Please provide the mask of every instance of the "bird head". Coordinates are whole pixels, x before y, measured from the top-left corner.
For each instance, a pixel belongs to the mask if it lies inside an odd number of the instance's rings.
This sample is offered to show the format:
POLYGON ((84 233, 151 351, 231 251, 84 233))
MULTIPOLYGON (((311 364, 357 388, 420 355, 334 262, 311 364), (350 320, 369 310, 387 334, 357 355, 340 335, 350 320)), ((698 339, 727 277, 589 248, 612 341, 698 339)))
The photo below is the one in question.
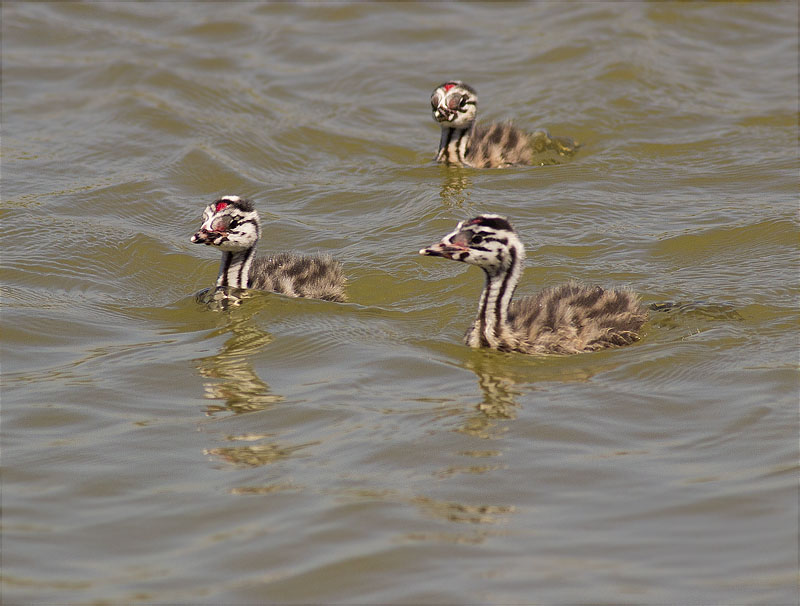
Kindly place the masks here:
POLYGON ((206 207, 203 214, 203 222, 200 228, 191 238, 191 242, 217 247, 224 251, 231 252, 243 251, 255 246, 260 234, 260 223, 258 214, 251 201, 235 196, 224 196, 206 207))
POLYGON ((524 248, 516 233, 507 218, 496 214, 486 213, 465 221, 459 222, 455 229, 443 237, 439 242, 420 250, 419 254, 427 256, 437 256, 478 266, 491 275, 508 271, 512 264, 524 259, 524 248))
POLYGON ((464 128, 475 121, 477 109, 477 93, 471 86, 459 81, 448 81, 437 87, 431 95, 431 104, 433 117, 435 121, 443 126, 449 126, 453 128, 464 128))

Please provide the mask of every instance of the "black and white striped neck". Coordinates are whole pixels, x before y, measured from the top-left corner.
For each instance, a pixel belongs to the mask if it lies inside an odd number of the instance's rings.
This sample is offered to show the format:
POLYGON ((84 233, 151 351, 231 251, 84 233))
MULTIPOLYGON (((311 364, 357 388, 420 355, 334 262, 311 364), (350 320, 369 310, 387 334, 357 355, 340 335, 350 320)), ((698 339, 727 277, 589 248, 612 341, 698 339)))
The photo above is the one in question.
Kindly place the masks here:
POLYGON ((233 252, 223 251, 222 258, 216 284, 217 288, 232 289, 246 289, 250 287, 250 272, 255 255, 256 246, 250 248, 233 252))
POLYGON ((437 162, 457 165, 470 166, 466 156, 469 154, 471 138, 474 128, 474 122, 463 128, 458 128, 442 125, 440 142, 438 152, 436 158, 437 162))
POLYGON ((510 246, 500 254, 508 256, 499 267, 493 270, 484 267, 486 282, 480 298, 478 313, 466 336, 466 344, 472 347, 487 347, 503 350, 513 350, 516 340, 513 331, 508 321, 508 310, 522 271, 525 256, 523 247, 510 246))

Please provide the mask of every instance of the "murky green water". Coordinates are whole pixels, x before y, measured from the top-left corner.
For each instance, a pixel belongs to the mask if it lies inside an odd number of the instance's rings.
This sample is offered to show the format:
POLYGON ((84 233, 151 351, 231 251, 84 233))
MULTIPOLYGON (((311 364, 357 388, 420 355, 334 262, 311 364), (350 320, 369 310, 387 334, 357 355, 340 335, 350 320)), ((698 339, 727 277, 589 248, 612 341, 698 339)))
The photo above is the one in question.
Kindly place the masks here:
POLYGON ((2 214, 3 229, 2 562, 4 603, 523 603, 772 604, 797 602, 798 300, 797 6, 793 3, 660 3, 427 4, 2 4, 2 214), (567 358, 540 358, 470 351, 459 341, 475 310, 482 281, 479 270, 416 254, 476 210, 510 215, 530 250, 520 294, 569 279, 634 288, 648 303, 681 302, 688 304, 653 316, 642 342, 630 348, 567 358), (192 295, 215 279, 218 255, 188 243, 206 203, 227 192, 255 198, 266 226, 260 249, 331 253, 347 267, 351 304, 338 304, 259 294, 228 314, 198 307, 192 295), (575 137, 585 144, 575 159, 562 165, 487 171, 448 169, 431 163, 439 137, 427 104, 431 89, 448 78, 462 78, 479 89, 482 116, 575 137))

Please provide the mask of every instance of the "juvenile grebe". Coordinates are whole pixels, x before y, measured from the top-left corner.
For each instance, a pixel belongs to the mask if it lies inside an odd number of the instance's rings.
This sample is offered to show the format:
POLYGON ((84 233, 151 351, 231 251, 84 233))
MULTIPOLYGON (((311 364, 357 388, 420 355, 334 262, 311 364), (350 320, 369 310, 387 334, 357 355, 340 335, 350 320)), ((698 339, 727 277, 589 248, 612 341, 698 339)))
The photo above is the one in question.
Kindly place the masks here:
POLYGON ((431 97, 433 119, 441 125, 441 137, 436 158, 437 162, 477 168, 492 168, 546 163, 548 157, 542 155, 548 152, 553 156, 565 157, 573 155, 579 146, 574 140, 564 137, 553 137, 545 130, 538 130, 532 133, 521 130, 508 123, 495 123, 488 126, 475 125, 478 96, 473 88, 461 81, 448 81, 436 88, 431 97))
POLYGON ((529 354, 568 354, 591 351, 629 344, 639 339, 638 331, 647 318, 647 313, 641 306, 637 295, 627 290, 605 290, 597 286, 589 287, 572 282, 547 289, 533 296, 511 301, 521 272, 525 256, 524 247, 507 218, 494 214, 483 214, 467 221, 460 222, 454 231, 446 235, 440 242, 419 251, 421 255, 438 256, 478 266, 486 273, 486 283, 480 298, 478 314, 465 336, 465 343, 471 347, 486 347, 529 354))
POLYGON ((294 297, 312 298, 342 302, 346 300, 344 289, 346 280, 339 262, 327 256, 300 256, 285 252, 265 257, 255 257, 256 244, 260 236, 260 218, 251 201, 235 196, 224 196, 205 207, 202 226, 191 238, 191 242, 218 247, 222 252, 222 259, 216 284, 218 289, 257 289, 275 292, 294 297))

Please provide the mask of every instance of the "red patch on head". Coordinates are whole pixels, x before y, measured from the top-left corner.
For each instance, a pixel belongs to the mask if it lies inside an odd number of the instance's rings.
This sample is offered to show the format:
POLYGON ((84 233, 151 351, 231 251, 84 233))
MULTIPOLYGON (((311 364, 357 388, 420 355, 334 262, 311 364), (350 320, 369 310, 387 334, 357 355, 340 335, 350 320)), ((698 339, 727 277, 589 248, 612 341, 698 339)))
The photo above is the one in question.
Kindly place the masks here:
POLYGON ((230 204, 227 202, 219 201, 221 202, 217 202, 215 208, 215 212, 219 212, 225 208, 230 204))
POLYGON ((449 91, 449 90, 455 86, 457 86, 453 83, 448 83, 444 85, 444 88, 445 92, 449 91))

